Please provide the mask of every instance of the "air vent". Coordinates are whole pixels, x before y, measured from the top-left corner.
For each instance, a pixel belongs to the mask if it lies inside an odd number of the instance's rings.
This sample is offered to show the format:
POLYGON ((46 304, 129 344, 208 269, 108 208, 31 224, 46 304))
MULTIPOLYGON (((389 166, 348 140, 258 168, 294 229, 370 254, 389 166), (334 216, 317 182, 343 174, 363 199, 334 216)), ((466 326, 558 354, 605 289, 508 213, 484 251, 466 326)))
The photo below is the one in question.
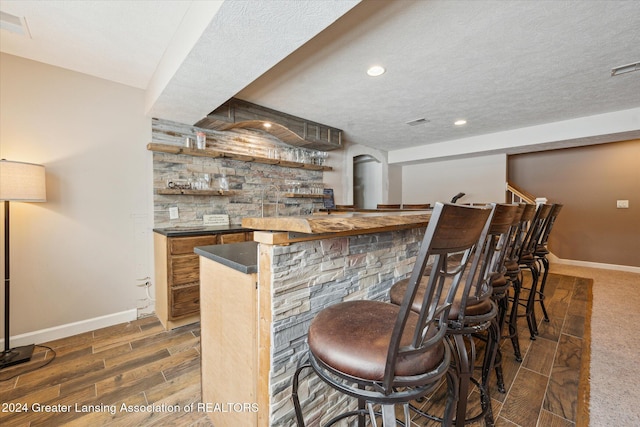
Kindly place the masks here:
POLYGON ((0 29, 6 30, 13 33, 31 38, 31 37, 26 21, 25 17, 20 17, 4 12, 0 11, 0 29))
POLYGON ((405 123, 410 126, 415 126, 424 124, 429 123, 429 120, 425 118, 421 118, 414 120, 405 123))
POLYGON ((635 62, 637 63, 633 63, 621 66, 616 67, 611 70, 611 76, 615 76, 635 71, 640 71, 640 62, 635 62))

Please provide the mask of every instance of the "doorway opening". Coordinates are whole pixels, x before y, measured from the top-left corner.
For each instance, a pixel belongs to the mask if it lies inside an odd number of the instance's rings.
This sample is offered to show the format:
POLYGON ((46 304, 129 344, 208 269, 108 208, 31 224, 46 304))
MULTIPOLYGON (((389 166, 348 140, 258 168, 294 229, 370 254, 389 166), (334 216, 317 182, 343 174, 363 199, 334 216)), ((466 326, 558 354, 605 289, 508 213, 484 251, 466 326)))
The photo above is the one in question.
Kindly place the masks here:
POLYGON ((382 166, 381 162, 371 155, 360 155, 353 158, 353 181, 354 203, 355 207, 359 209, 375 209, 379 203, 382 203, 382 166))

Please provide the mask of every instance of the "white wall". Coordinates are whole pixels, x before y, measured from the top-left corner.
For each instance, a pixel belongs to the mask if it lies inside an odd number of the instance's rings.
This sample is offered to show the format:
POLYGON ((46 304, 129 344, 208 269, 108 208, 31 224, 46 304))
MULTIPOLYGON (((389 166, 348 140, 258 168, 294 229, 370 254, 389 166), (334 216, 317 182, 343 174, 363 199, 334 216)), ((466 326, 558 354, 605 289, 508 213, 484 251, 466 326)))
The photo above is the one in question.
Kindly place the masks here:
POLYGON ((505 202, 506 162, 507 158, 505 154, 486 156, 436 162, 428 162, 403 166, 402 173, 402 203, 422 203, 449 202, 456 193, 463 192, 467 194, 457 202, 464 203, 505 202))
POLYGON ((25 59, 3 54, 0 59, 0 158, 43 164, 46 168, 47 203, 11 203, 11 336, 23 334, 118 313, 134 314, 139 299, 145 296, 144 289, 136 287, 136 279, 152 275, 152 186, 151 155, 145 148, 151 137, 150 119, 144 116, 144 91, 25 59))

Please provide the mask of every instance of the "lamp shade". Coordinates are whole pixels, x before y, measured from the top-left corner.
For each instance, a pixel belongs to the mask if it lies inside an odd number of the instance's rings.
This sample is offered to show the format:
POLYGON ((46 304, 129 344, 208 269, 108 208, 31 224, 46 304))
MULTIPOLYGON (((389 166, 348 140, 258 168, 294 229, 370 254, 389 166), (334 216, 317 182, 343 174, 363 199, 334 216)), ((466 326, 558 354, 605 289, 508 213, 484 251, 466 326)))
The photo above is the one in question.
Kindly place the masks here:
POLYGON ((44 166, 30 163, 0 160, 0 200, 30 202, 46 202, 45 174, 45 170, 44 166))

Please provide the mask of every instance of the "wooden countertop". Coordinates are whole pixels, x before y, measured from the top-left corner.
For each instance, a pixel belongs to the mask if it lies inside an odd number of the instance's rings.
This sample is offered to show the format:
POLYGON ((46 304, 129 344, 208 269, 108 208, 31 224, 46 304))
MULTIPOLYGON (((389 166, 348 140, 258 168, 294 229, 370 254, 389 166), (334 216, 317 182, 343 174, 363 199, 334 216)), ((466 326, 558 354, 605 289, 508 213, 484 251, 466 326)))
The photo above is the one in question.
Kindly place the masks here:
POLYGON ((424 210, 420 211, 388 211, 366 212, 346 212, 334 213, 320 212, 312 216, 289 217, 267 217, 261 218, 257 217, 243 218, 242 227, 256 230, 271 231, 280 231, 300 233, 315 235, 331 233, 343 233, 356 234, 353 232, 361 232, 366 233, 419 227, 427 225, 431 215, 431 210, 424 210))

